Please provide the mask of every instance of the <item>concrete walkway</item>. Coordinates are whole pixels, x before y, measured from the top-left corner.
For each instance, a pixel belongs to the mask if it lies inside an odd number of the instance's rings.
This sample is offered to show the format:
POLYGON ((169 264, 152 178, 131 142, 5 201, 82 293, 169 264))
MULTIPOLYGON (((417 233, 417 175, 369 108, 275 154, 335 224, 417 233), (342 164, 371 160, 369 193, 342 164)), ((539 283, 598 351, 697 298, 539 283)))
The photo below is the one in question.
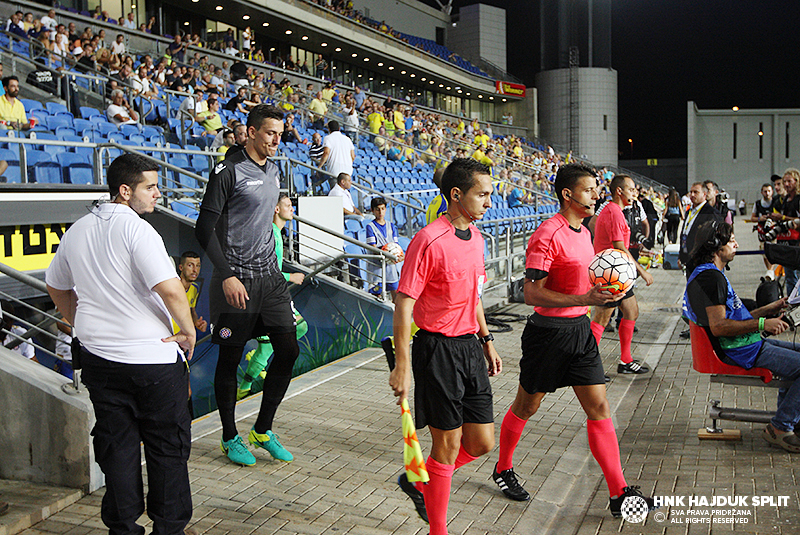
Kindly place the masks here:
MULTIPOLYGON (((771 447, 759 437, 763 425, 723 421, 723 426, 742 429, 742 442, 698 441, 697 430, 707 424, 706 409, 709 399, 722 399, 724 405, 774 410, 775 390, 714 385, 692 369, 689 342, 680 339, 679 302, 685 282, 681 272, 655 269, 653 286, 637 288, 641 312, 634 341, 634 357, 645 359, 655 371, 642 377, 616 376, 618 349, 616 334, 607 334, 600 347, 611 380, 608 390, 628 484, 638 484, 646 494, 683 497, 687 506, 664 507, 639 524, 613 519, 608 511, 608 493, 599 468, 589 453, 584 415, 571 389, 547 395, 538 414, 527 424, 515 457, 515 469, 534 499, 525 503, 508 501, 488 478, 497 459, 496 450, 455 473, 449 516, 450 534, 509 534, 712 533, 723 532, 799 534, 798 458, 771 447), (689 507, 689 500, 711 499, 715 496, 746 498, 748 506, 716 508, 689 507), (779 505, 752 505, 753 497, 788 497, 779 505), (715 509, 715 523, 705 514, 715 509)), ((247 468, 231 465, 219 450, 220 432, 216 413, 193 423, 194 444, 190 463, 194 504, 193 526, 201 532, 217 534, 427 534, 427 529, 395 482, 402 468, 400 413, 389 388, 386 363, 381 350, 365 350, 295 379, 276 419, 275 430, 296 458, 290 465, 271 460, 266 452, 256 451, 257 466, 247 468)), ((29 535, 48 533, 81 535, 106 533, 98 516, 102 490, 85 497, 22 533, 29 535)), ((504 363, 504 372, 494 380, 496 431, 517 390, 522 323, 511 323, 513 331, 494 335, 504 363)), ((737 257, 728 275, 741 296, 752 297, 763 268, 759 257, 737 257)), ((238 404, 239 430, 245 435, 254 421, 260 398, 255 396, 238 404)), ((742 250, 758 247, 748 224, 737 224, 742 250)), ((523 315, 532 312, 526 305, 510 305, 503 310, 523 315)), ((419 434, 425 453, 431 442, 425 430, 419 434)))

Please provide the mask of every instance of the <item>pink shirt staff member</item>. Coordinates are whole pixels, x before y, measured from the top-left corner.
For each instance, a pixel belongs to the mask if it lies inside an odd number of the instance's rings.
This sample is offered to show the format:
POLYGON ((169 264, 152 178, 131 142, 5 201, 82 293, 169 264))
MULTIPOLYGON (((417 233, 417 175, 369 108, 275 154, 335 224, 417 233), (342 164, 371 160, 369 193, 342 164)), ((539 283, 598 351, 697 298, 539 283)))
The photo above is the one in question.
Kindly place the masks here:
MULTIPOLYGON (((638 195, 636 185, 628 175, 615 175, 610 185, 612 200, 596 219, 594 249, 595 253, 611 248, 623 251, 633 258, 628 249, 631 231, 621 210, 632 203, 638 195)), ((635 323, 639 313, 638 304, 632 287, 619 302, 613 301, 605 305, 594 307, 591 328, 598 345, 615 307, 619 306, 622 316, 619 327, 620 351, 620 362, 617 368, 618 374, 641 374, 649 372, 649 367, 632 358, 631 347, 635 323)), ((638 273, 649 287, 653 282, 653 278, 638 262, 634 261, 638 273)))
POLYGON ((588 307, 602 305, 623 297, 612 297, 600 291, 600 284, 590 287, 587 267, 594 255, 589 230, 581 225, 583 218, 592 216, 598 195, 594 170, 581 164, 570 164, 560 167, 554 184, 561 211, 540 225, 529 241, 526 256, 525 302, 534 306, 534 314, 529 318, 522 336, 522 358, 520 362, 520 383, 515 400, 505 416, 501 428, 499 456, 492 478, 507 497, 521 502, 531 497, 518 481, 513 466, 513 455, 527 420, 537 412, 545 395, 564 387, 572 387, 587 417, 588 442, 593 455, 603 471, 610 494, 610 507, 613 517, 621 516, 622 502, 629 496, 641 497, 652 509, 654 500, 642 496, 637 487, 627 485, 622 471, 618 443, 607 400, 602 362, 586 314, 588 307))
POLYGON ((432 449, 426 463, 430 479, 429 484, 414 486, 402 473, 398 482, 403 491, 411 498, 423 520, 430 520, 430 535, 443 535, 447 533, 446 523, 452 476, 455 469, 490 451, 494 446, 493 401, 489 377, 500 373, 502 365, 487 327, 480 297, 486 278, 483 257, 484 243, 479 231, 470 223, 481 218, 491 206, 492 185, 488 167, 472 159, 454 159, 445 170, 441 187, 448 201, 448 212, 416 234, 409 246, 395 301, 394 330, 396 365, 390 377, 390 384, 399 403, 407 397, 410 387, 409 339, 412 317, 420 329, 414 337, 412 361, 415 383, 416 424, 418 428, 429 427, 432 438, 432 449))

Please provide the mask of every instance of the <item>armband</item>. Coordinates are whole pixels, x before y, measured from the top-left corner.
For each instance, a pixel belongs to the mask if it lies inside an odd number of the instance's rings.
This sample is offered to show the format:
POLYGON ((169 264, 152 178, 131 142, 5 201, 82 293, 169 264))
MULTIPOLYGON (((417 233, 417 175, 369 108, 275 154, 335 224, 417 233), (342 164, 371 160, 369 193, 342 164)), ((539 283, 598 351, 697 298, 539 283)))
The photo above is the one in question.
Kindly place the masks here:
POLYGON ((534 281, 543 279, 548 276, 548 273, 549 272, 533 268, 527 268, 525 272, 525 277, 530 280, 534 281))
POLYGON ((760 317, 758 320, 758 330, 760 331, 764 331, 765 327, 765 317, 760 317))

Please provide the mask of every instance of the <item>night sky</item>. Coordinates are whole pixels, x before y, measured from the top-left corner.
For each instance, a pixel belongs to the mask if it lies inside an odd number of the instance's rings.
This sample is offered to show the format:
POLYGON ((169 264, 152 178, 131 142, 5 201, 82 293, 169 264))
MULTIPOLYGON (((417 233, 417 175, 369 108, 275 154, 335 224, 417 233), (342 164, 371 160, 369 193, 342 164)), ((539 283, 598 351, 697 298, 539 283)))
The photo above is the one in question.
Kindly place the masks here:
MULTIPOLYGON (((632 158, 628 138, 633 138, 633 158, 686 158, 686 102, 693 99, 701 109, 739 108, 800 108, 800 48, 798 44, 800 1, 730 0, 726 1, 696 0, 614 0, 612 6, 612 66, 619 75, 619 147, 621 160, 632 158)), ((539 66, 538 3, 531 0, 482 0, 479 2, 507 9, 508 70, 531 87, 539 66)), ((474 0, 454 0, 455 6, 479 3, 474 0)), ((436 8, 435 0, 423 0, 436 8)))

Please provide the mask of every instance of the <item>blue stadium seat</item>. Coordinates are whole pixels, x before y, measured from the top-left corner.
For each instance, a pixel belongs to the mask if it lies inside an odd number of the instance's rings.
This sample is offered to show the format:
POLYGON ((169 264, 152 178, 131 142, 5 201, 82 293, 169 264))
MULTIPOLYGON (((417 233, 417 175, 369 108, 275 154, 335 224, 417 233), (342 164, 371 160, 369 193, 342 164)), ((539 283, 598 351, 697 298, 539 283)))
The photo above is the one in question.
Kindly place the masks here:
POLYGON ((45 107, 50 114, 53 115, 63 112, 69 113, 68 109, 65 105, 53 102, 46 102, 45 107))
POLYGON ((122 132, 116 131, 112 131, 108 133, 108 140, 113 142, 120 143, 126 140, 125 136, 122 132))
MULTIPOLYGON (((362 259, 348 259, 349 268, 349 272, 351 276, 351 284, 357 288, 364 290, 367 278, 366 265, 366 260, 362 259)), ((366 253, 363 248, 357 245, 347 242, 344 245, 345 254, 362 255, 366 253)))
POLYGON ((45 109, 41 102, 31 99, 21 98, 19 99, 25 107, 25 110, 29 112, 38 109, 45 109))
POLYGON ((29 177, 29 181, 39 183, 51 183, 53 184, 62 182, 61 169, 60 165, 52 159, 51 155, 47 152, 38 150, 27 150, 26 154, 29 177))
POLYGON ((173 210, 178 213, 192 219, 197 219, 199 212, 196 208, 196 205, 189 203, 178 201, 172 201, 170 205, 173 210))
POLYGON ((55 129, 55 134, 58 139, 63 140, 65 136, 74 137, 78 134, 74 128, 65 126, 61 126, 55 129))
POLYGON ((87 128, 93 127, 93 123, 91 121, 84 119, 73 119, 73 127, 77 133, 87 128))
POLYGON ((141 134, 141 131, 138 125, 127 124, 119 125, 119 131, 123 133, 127 137, 134 134, 141 134))
POLYGON ((21 175, 19 165, 19 158, 17 153, 9 149, 0 149, 0 160, 7 161, 8 167, 0 178, 0 182, 7 183, 17 183, 21 182, 21 175))
POLYGON ((87 120, 94 116, 97 116, 101 114, 100 110, 90 107, 84 106, 80 106, 80 112, 82 119, 87 120))
POLYGON ((81 154, 66 152, 55 155, 56 158, 63 171, 63 182, 73 184, 93 184, 94 180, 93 167, 90 159, 81 154))

